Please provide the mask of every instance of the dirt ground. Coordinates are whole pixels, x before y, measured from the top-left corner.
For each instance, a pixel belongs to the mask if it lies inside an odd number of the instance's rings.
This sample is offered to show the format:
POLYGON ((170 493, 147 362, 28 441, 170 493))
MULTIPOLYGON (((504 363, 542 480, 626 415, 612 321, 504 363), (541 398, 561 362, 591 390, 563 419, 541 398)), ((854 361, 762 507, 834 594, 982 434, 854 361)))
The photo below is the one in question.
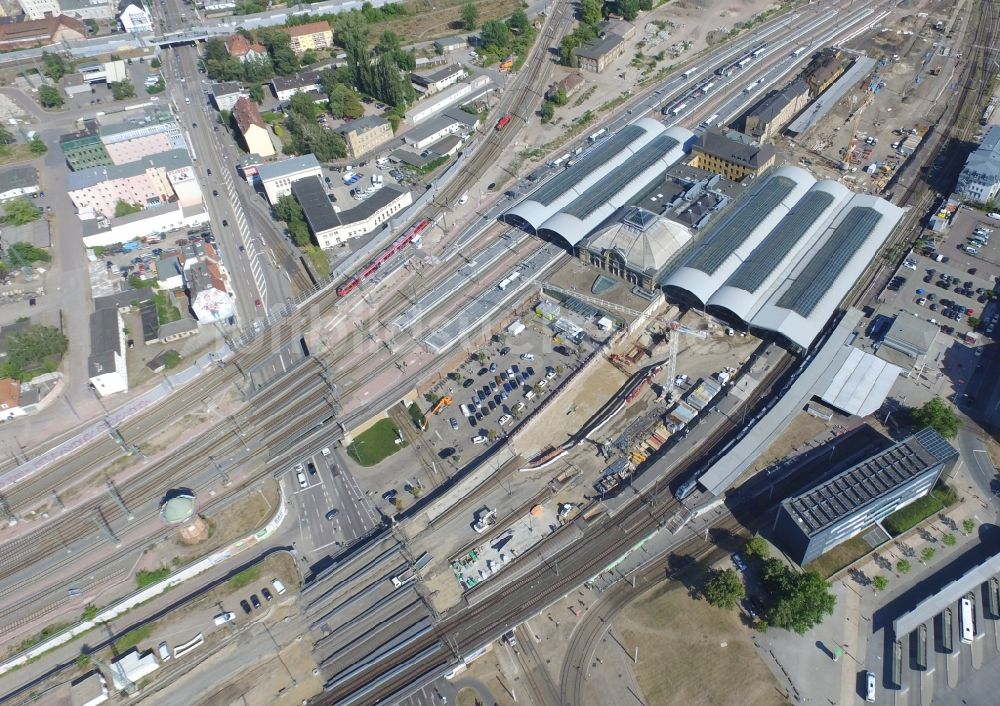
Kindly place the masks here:
POLYGON ((762 455, 758 457, 741 478, 748 478, 777 461, 804 449, 807 443, 839 423, 837 415, 829 423, 804 412, 800 412, 785 429, 777 440, 772 443, 762 455))
POLYGON ((550 405, 539 417, 532 421, 528 430, 516 440, 517 451, 526 458, 530 458, 546 448, 563 443, 585 423, 626 381, 626 376, 603 357, 592 364, 588 372, 574 379, 567 390, 563 391, 558 402, 550 405))
MULTIPOLYGON (((407 3, 415 14, 399 19, 376 25, 377 31, 373 31, 371 35, 374 42, 385 31, 391 31, 399 35, 404 45, 463 33, 460 16, 465 0, 438 0, 432 4, 421 2, 407 3)), ((516 0, 480 0, 474 4, 479 9, 479 25, 488 20, 505 19, 522 5, 516 0)))
POLYGON ((713 607, 703 600, 692 599, 684 588, 675 584, 666 584, 652 590, 632 603, 614 622, 625 645, 638 646, 640 658, 635 670, 648 706, 666 706, 670 704, 764 705, 785 703, 770 672, 754 651, 747 628, 742 625, 735 611, 727 612, 713 607))

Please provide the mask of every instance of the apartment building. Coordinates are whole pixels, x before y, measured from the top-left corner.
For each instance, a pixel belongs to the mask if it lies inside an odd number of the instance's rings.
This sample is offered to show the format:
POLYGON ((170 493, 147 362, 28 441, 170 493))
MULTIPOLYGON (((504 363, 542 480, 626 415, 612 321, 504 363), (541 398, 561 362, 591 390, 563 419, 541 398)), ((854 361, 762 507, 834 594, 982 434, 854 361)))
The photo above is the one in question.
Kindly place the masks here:
POLYGON ((273 156, 276 152, 267 127, 260 115, 255 103, 246 98, 239 98, 233 108, 232 115, 243 139, 246 148, 249 153, 264 157, 273 156))
POLYGON ((301 54, 307 51, 314 51, 332 48, 333 42, 332 29, 327 21, 319 21, 281 29, 290 36, 292 50, 297 54, 301 54))

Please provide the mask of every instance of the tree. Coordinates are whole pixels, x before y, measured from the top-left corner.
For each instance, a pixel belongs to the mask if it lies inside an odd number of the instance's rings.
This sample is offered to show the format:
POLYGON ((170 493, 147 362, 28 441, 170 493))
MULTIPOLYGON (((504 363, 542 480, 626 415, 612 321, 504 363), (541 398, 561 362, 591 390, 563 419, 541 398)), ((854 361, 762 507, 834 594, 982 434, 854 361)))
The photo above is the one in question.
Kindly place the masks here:
POLYGON ((58 359, 68 349, 68 339, 60 330, 48 326, 34 325, 10 335, 7 340, 7 356, 0 368, 0 375, 21 380, 30 379, 32 371, 42 367, 55 369, 58 359))
POLYGON ((315 102, 313 96, 307 93, 301 92, 292 96, 287 107, 287 113, 300 115, 309 120, 315 120, 319 109, 315 102))
POLYGON ((15 242, 8 247, 8 262, 13 266, 20 266, 25 263, 48 262, 52 259, 47 251, 25 242, 15 242))
MULTIPOLYGON (((822 621, 824 616, 832 614, 837 598, 829 592, 829 584, 816 572, 812 571, 796 574, 784 567, 787 577, 779 583, 784 584, 784 589, 776 593, 774 602, 768 612, 767 621, 771 625, 803 634, 822 621)), ((777 559, 767 559, 765 564, 777 559)))
POLYGON ((96 20, 88 18, 88 19, 83 20, 89 34, 96 34, 99 30, 99 26, 96 20))
POLYGON ((301 56, 299 60, 302 66, 308 66, 315 63, 319 62, 319 57, 315 50, 306 50, 301 56))
POLYGON ((251 89, 254 84, 261 84, 271 80, 274 76, 274 68, 269 58, 261 59, 249 60, 243 63, 243 76, 244 80, 247 84, 251 84, 251 89))
POLYGON ((967 320, 968 325, 974 330, 979 328, 982 322, 978 317, 970 316, 967 320))
POLYGON ((488 54, 493 54, 499 56, 506 54, 510 46, 511 39, 509 26, 502 22, 494 20, 489 20, 482 25, 480 35, 483 51, 488 54))
POLYGON ((625 20, 631 22, 638 16, 639 10, 639 0, 618 0, 617 5, 619 12, 625 20))
POLYGON ((757 558, 763 560, 770 557, 770 547, 765 539, 756 536, 747 541, 744 547, 744 552, 747 557, 752 558, 757 558))
POLYGON ((568 35, 562 39, 559 49, 559 61, 562 65, 573 68, 578 67, 578 61, 573 50, 580 46, 581 42, 575 35, 568 35))
POLYGON ((461 19, 466 30, 474 32, 478 24, 479 16, 479 12, 478 8, 473 2, 469 1, 464 4, 461 9, 461 19))
POLYGON ((873 589, 877 592, 883 591, 888 585, 888 580, 884 575, 878 575, 872 578, 872 583, 873 589))
POLYGON ((725 570, 716 572, 706 584, 704 592, 706 599, 713 605, 726 610, 731 610, 745 597, 746 593, 744 584, 740 576, 732 569, 725 570))
POLYGON ((951 406, 939 397, 935 397, 920 407, 912 410, 913 423, 918 430, 927 427, 931 427, 946 438, 955 438, 962 423, 951 406))
POLYGON ((37 208, 26 198, 16 198, 4 204, 4 215, 3 222, 13 225, 18 226, 27 224, 36 220, 40 217, 41 211, 37 208))
POLYGON ((348 86, 341 83, 334 83, 328 94, 329 101, 328 109, 332 116, 339 119, 346 118, 356 119, 364 115, 364 107, 356 91, 348 86))
POLYGON ((896 570, 901 574, 907 574, 911 569, 911 563, 906 559, 900 559, 896 564, 896 570))
POLYGON ((951 533, 945 533, 941 539, 942 543, 947 546, 954 546, 957 542, 955 535, 951 533))
POLYGON ((518 8, 511 16, 508 21, 508 25, 512 31, 522 36, 530 34, 532 30, 531 23, 523 9, 518 8))
POLYGON ((552 96, 550 100, 556 106, 564 106, 568 101, 568 96, 564 88, 559 88, 556 93, 552 96))
POLYGON ((263 88, 260 84, 254 84, 249 87, 248 92, 249 98, 256 103, 259 104, 263 103, 265 96, 263 88))
POLYGON ((131 214, 140 212, 143 207, 139 204, 133 204, 120 199, 116 202, 115 211, 115 217, 120 218, 131 214))
POLYGON ((65 60, 62 56, 45 51, 42 54, 43 73, 52 80, 57 82, 67 74, 72 71, 73 65, 65 60))
POLYGON ((602 19, 602 12, 603 4, 602 0, 582 0, 581 7, 581 19, 583 23, 593 26, 598 24, 602 19))
POLYGON ((974 530, 976 526, 976 520, 970 517, 963 520, 962 525, 964 533, 967 535, 971 534, 974 530))
POLYGON ((921 552, 921 561, 925 563, 930 561, 934 556, 936 552, 933 547, 925 547, 921 552))
POLYGON ((31 139, 28 144, 30 153, 37 156, 46 153, 48 149, 44 142, 37 135, 31 139))
POLYGON ((64 102, 59 92, 56 88, 46 85, 44 85, 38 88, 38 97, 40 105, 45 108, 57 108, 62 106, 64 102))
POLYGON ((276 216, 281 220, 285 221, 290 235, 294 243, 300 247, 305 247, 311 244, 310 232, 301 207, 292 196, 281 196, 274 207, 276 216))
POLYGON ((112 91, 113 96, 115 100, 124 100, 135 96, 135 89, 131 81, 125 80, 127 81, 113 82, 109 84, 112 91))
POLYGON ((541 121, 543 124, 551 122, 554 116, 555 111, 554 104, 550 101, 544 101, 540 111, 541 121))

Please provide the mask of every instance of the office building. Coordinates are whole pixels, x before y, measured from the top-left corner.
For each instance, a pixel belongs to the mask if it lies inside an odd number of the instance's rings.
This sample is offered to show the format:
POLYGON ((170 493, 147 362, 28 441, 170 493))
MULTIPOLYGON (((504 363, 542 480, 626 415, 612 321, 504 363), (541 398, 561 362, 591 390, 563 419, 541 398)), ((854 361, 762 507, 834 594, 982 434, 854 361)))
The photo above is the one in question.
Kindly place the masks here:
POLYGON ((259 165, 257 177, 264 189, 268 199, 273 207, 282 196, 291 195, 291 187, 294 182, 309 177, 322 177, 321 165, 313 154, 308 154, 278 161, 266 163, 259 165))
POLYGON ((989 129, 977 149, 969 155, 963 168, 959 175, 954 193, 961 198, 981 204, 985 204, 1000 195, 1000 125, 993 125, 989 129))
POLYGON ((951 470, 959 456, 958 452, 933 429, 927 428, 819 484, 802 494, 782 501, 774 530, 787 550, 800 565, 805 565, 847 540, 860 534, 901 508, 928 494, 942 474, 951 470))
POLYGON ((777 151, 769 145, 760 145, 739 132, 733 131, 723 131, 717 128, 709 128, 692 148, 691 166, 720 175, 732 181, 738 182, 748 176, 758 176, 775 165, 777 151))
POLYGON ((368 234, 413 202, 409 191, 392 184, 387 184, 369 196, 356 207, 343 211, 338 211, 330 203, 322 183, 317 176, 295 181, 291 187, 293 195, 301 206, 309 226, 319 245, 325 249, 344 244, 347 240, 368 234))
POLYGON ((343 137, 348 149, 349 156, 353 159, 361 157, 377 149, 392 139, 393 133, 390 123, 380 116, 368 116, 348 122, 337 128, 336 132, 343 137))

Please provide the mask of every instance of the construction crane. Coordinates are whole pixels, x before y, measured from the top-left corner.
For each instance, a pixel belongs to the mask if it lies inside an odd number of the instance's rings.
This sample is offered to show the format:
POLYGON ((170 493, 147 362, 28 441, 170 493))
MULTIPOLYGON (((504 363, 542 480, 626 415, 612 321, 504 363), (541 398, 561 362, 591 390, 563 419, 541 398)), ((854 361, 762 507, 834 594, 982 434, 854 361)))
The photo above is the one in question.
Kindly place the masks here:
POLYGON ((433 407, 430 412, 431 415, 436 415, 442 409, 446 406, 453 404, 453 399, 449 396, 445 396, 441 397, 433 407))
POLYGON ((676 321, 672 321, 668 325, 671 332, 669 344, 670 345, 668 366, 667 391, 668 401, 672 401, 674 396, 676 373, 676 367, 680 335, 681 333, 697 337, 704 340, 708 337, 707 332, 693 329, 676 321))

